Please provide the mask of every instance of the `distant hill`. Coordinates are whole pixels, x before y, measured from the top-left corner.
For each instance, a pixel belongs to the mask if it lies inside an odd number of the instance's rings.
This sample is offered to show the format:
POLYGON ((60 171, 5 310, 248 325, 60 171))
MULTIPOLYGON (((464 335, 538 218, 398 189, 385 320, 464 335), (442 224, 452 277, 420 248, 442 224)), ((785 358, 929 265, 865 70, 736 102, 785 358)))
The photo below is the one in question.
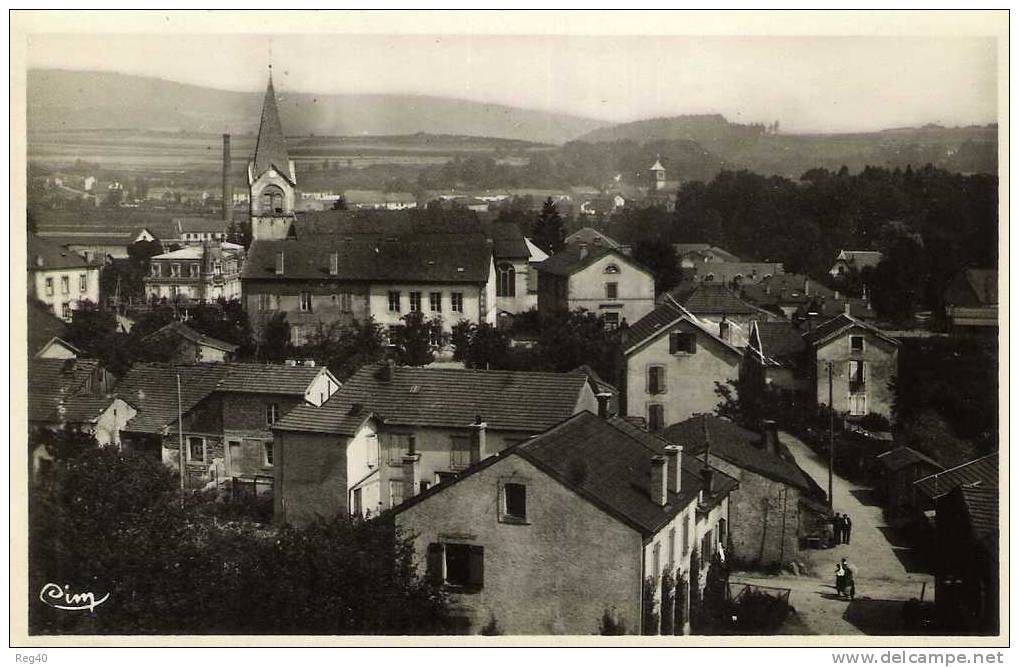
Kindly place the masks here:
MULTIPOLYGON (((29 132, 84 129, 123 129, 207 132, 255 133, 264 92, 233 92, 146 77, 104 72, 55 70, 29 70, 27 80, 27 116, 29 132)), ((283 123, 288 135, 405 135, 421 133, 481 136, 560 144, 607 124, 588 118, 450 98, 406 95, 323 95, 290 92, 277 86, 283 123)))

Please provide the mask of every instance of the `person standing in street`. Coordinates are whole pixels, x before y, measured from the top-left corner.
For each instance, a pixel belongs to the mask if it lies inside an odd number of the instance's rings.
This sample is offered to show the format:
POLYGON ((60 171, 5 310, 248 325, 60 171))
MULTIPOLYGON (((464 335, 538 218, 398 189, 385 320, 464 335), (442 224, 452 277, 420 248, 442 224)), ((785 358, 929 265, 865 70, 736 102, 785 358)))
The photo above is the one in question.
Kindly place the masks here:
POLYGON ((842 521, 843 531, 843 539, 844 543, 848 545, 850 541, 852 525, 852 521, 848 515, 844 513, 842 521))
POLYGON ((833 520, 834 543, 838 545, 842 544, 843 532, 843 522, 841 514, 836 513, 833 520))

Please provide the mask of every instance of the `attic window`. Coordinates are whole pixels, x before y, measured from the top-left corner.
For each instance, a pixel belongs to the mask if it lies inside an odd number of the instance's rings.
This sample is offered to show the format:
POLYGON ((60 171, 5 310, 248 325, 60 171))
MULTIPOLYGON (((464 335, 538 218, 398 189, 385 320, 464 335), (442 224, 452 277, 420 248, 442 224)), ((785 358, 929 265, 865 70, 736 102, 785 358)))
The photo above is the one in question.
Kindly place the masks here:
POLYGON ((609 274, 618 274, 620 270, 617 264, 612 263, 607 265, 604 270, 604 273, 609 274))

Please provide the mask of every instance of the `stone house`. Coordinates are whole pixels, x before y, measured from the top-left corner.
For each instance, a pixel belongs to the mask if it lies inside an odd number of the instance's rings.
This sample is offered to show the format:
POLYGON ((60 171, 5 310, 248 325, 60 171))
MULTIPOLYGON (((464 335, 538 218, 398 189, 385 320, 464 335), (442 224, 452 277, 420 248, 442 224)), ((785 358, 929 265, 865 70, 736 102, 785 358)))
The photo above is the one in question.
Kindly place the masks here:
POLYGON ((219 363, 231 361, 239 346, 203 334, 193 329, 182 322, 175 321, 170 323, 149 335, 144 340, 147 344, 168 347, 174 350, 172 362, 176 364, 219 363))
POLYGON ((876 268, 883 258, 883 253, 876 251, 850 250, 843 249, 838 253, 832 266, 828 273, 832 276, 836 278, 845 276, 852 271, 859 271, 876 268))
MULTIPOLYGON (((604 616, 611 616, 629 634, 641 633, 644 580, 651 579, 656 590, 663 572, 682 572, 687 581, 700 581, 701 576, 690 577, 690 556, 699 542, 713 551, 727 528, 728 497, 736 482, 719 472, 714 476, 680 451, 617 419, 607 421, 584 410, 541 434, 476 463, 459 475, 405 501, 393 513, 397 529, 412 537, 421 573, 442 584, 451 596, 453 613, 461 619, 463 633, 474 634, 493 622, 508 635, 598 634, 604 616)), ((660 613, 658 594, 652 604, 660 613)), ((658 628, 645 628, 646 632, 657 634, 658 628)))
POLYGON ((875 459, 878 472, 878 482, 875 490, 884 502, 885 510, 890 521, 904 521, 913 518, 916 512, 915 499, 913 485, 916 481, 944 470, 943 466, 920 452, 906 446, 900 446, 878 455, 875 459))
POLYGON ((276 517, 279 522, 301 523, 314 517, 350 514, 373 516, 442 481, 453 478, 469 466, 530 437, 582 410, 599 410, 595 384, 585 372, 559 373, 472 370, 451 368, 399 367, 388 364, 371 364, 357 371, 330 400, 317 407, 303 404, 273 426, 280 463, 276 468, 276 517), (409 469, 406 464, 408 457, 416 463, 409 469), (407 486, 408 476, 413 475, 414 484, 407 486))
POLYGON ((727 420, 710 415, 698 415, 665 429, 661 436, 671 443, 682 446, 686 456, 697 458, 737 480, 740 486, 730 494, 729 507, 731 559, 742 566, 754 568, 780 566, 799 560, 801 551, 827 532, 825 527, 829 512, 826 505, 826 493, 800 468, 780 441, 774 422, 765 422, 761 434, 746 430, 727 420))
POLYGON ((743 353, 739 349, 725 340, 725 333, 718 327, 702 321, 671 301, 667 301, 628 328, 623 342, 621 414, 645 419, 651 432, 657 432, 669 425, 686 419, 696 413, 712 412, 720 401, 715 385, 738 380, 743 353))
POLYGON ((28 291, 30 297, 46 305, 54 315, 67 322, 71 321, 73 311, 83 302, 100 303, 100 265, 91 263, 82 256, 32 233, 28 233, 27 250, 28 291))
POLYGON ((847 314, 842 314, 827 321, 806 333, 805 338, 809 346, 808 352, 811 386, 816 387, 816 401, 818 405, 829 405, 829 368, 831 373, 833 407, 837 412, 855 416, 863 416, 874 412, 891 420, 894 395, 891 384, 897 374, 899 341, 888 336, 875 327, 847 314))
POLYGON ((654 278, 651 272, 620 251, 609 247, 574 244, 565 246, 562 250, 538 265, 538 310, 544 313, 560 312, 584 309, 604 317, 607 327, 617 327, 635 322, 653 310, 655 297, 654 278))

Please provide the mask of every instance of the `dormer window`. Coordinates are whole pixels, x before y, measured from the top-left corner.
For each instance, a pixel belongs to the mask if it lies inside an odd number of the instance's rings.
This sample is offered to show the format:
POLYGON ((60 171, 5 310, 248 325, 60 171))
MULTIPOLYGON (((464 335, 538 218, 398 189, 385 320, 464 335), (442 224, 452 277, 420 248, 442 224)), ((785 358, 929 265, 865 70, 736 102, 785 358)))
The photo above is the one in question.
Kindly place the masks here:
POLYGON ((614 263, 610 263, 604 268, 604 273, 609 274, 619 274, 620 270, 618 265, 614 263))

